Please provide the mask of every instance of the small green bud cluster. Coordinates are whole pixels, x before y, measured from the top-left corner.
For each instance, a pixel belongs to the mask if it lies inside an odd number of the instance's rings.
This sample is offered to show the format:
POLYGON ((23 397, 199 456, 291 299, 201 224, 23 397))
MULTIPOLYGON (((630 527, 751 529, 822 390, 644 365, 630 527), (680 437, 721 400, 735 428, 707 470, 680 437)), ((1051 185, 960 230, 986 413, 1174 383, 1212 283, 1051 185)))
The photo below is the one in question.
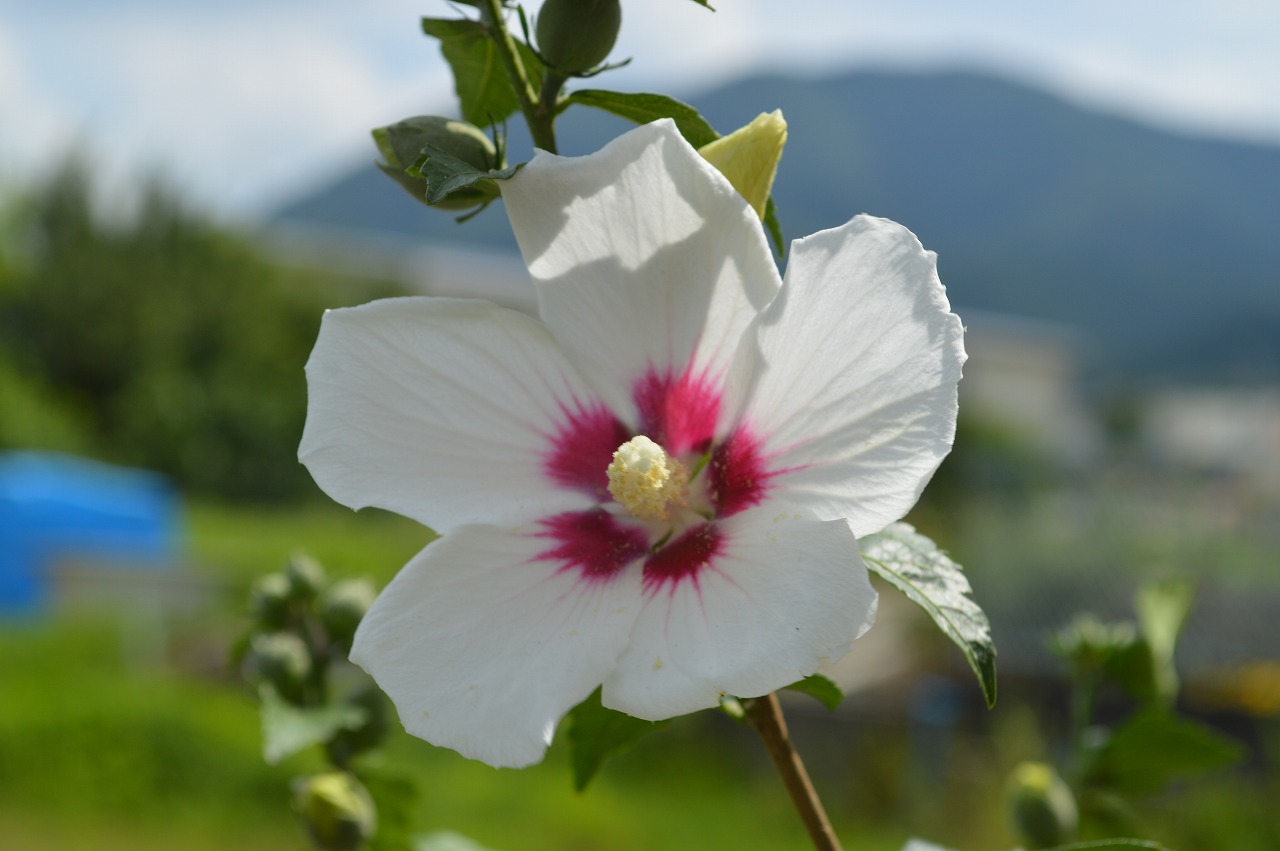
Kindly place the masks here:
POLYGON ((307 638, 308 628, 319 626, 324 640, 344 651, 349 650, 356 628, 376 596, 376 589, 367 578, 346 579, 330 582, 323 567, 315 559, 299 554, 292 557, 284 570, 260 577, 250 589, 248 610, 253 622, 253 645, 266 634, 284 632, 307 638))
POLYGON ((299 705, 313 704, 322 697, 330 664, 348 654, 358 625, 376 597, 376 589, 367 578, 344 579, 330 582, 322 566, 312 558, 301 554, 293 556, 284 570, 263 576, 254 583, 250 591, 248 607, 253 623, 247 638, 247 674, 256 684, 269 686, 289 702, 299 705))
POLYGON ((267 714, 265 706, 283 701, 290 708, 291 718, 330 718, 336 705, 358 709, 358 723, 345 722, 311 740, 322 747, 334 770, 294 779, 292 804, 314 846, 325 849, 353 849, 363 848, 375 831, 376 811, 373 800, 349 767, 355 759, 381 745, 389 729, 389 709, 384 694, 358 670, 344 663, 359 624, 377 596, 375 586, 366 578, 330 580, 321 564, 305 555, 295 555, 283 570, 260 577, 250 589, 248 607, 252 623, 241 644, 245 675, 264 695, 264 720, 280 716, 267 714), (347 683, 345 697, 331 697, 331 679, 340 674, 347 683))
POLYGON ((314 671, 310 649, 305 641, 296 634, 285 630, 255 634, 250 641, 248 656, 251 678, 260 683, 269 684, 280 696, 293 703, 301 703, 305 698, 305 692, 314 671))
POLYGON ((416 116, 371 131, 382 160, 376 165, 417 200, 446 210, 467 210, 487 203, 498 196, 499 190, 494 180, 480 180, 433 203, 427 199, 428 180, 415 171, 415 166, 428 148, 443 152, 478 171, 501 170, 506 163, 494 143, 480 128, 464 121, 436 116, 416 116))
POLYGON ((367 790, 355 776, 345 771, 334 771, 296 778, 293 782, 292 805, 313 843, 316 847, 330 851, 357 851, 374 835, 376 828, 376 808, 367 790))
POLYGON ((536 23, 537 46, 542 58, 553 72, 565 75, 581 74, 602 64, 614 47, 621 25, 621 9, 619 0, 546 0, 539 12, 536 23))

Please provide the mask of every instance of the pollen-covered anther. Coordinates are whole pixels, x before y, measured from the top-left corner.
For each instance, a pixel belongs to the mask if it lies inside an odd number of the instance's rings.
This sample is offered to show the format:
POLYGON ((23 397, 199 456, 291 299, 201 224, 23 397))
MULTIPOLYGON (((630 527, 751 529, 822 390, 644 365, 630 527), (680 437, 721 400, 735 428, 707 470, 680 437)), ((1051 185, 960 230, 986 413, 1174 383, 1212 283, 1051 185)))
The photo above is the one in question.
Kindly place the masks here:
POLYGON ((640 435, 621 445, 615 452, 607 471, 610 494, 635 517, 646 520, 670 520, 672 507, 684 507, 686 503, 686 489, 688 482, 688 471, 682 463, 668 454, 661 446, 646 436, 640 435))

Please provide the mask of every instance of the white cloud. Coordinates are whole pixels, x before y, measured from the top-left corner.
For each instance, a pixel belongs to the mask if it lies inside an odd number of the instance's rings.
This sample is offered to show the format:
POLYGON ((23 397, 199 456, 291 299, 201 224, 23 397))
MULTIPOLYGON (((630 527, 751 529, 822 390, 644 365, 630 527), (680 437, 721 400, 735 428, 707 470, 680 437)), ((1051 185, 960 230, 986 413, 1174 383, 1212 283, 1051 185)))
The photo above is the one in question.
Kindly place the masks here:
MULTIPOLYGON (((5 113, 11 100, 46 104, 46 113, 76 116, 76 121, 44 122, 56 148, 83 141, 92 146, 99 176, 118 190, 140 175, 157 169, 190 198, 225 211, 261 210, 340 163, 372 155, 368 129, 425 109, 426 94, 445 101, 448 84, 442 65, 420 35, 421 61, 411 64, 380 56, 352 39, 341 18, 331 13, 299 25, 299 15, 279 9, 233 18, 183 14, 172 6, 159 15, 115 17, 98 14, 59 43, 64 58, 74 56, 82 71, 78 85, 40 92, 31 75, 5 71, 5 113)), ((0 137, 2 149, 26 160, 41 150, 0 137)))
MULTIPOLYGON (((59 0, 39 5, 0 0, 0 110, 0 163, 16 163, 19 174, 77 138, 87 140, 108 175, 124 175, 158 165, 197 201, 231 212, 263 207, 371 153, 367 128, 414 113, 447 110, 453 90, 435 44, 418 31, 418 15, 454 15, 446 3, 397 0, 357 5, 344 0, 229 0, 221 4, 117 0, 109 4, 59 0)), ((714 14, 690 0, 624 0, 624 27, 615 57, 635 56, 633 65, 591 85, 657 89, 690 96, 745 72, 783 68, 812 72, 866 65, 957 65, 993 69, 1045 84, 1074 98, 1182 127, 1280 139, 1280 5, 1271 0, 1075 0, 1069 3, 1027 3, 1022 0, 900 0, 892 4, 854 0, 722 0, 714 14)))
POLYGON ((162 155, 180 184, 217 192, 234 206, 253 203, 308 175, 336 157, 369 153, 368 128, 398 118, 412 90, 426 88, 431 75, 423 73, 415 79, 389 80, 379 76, 364 57, 331 33, 296 30, 285 32, 253 32, 241 27, 227 27, 193 33, 162 28, 134 30, 128 59, 119 70, 122 84, 131 92, 135 113, 128 121, 114 122, 117 141, 125 148, 162 155))
POLYGON ((60 109, 55 99, 39 85, 29 72, 32 64, 19 48, 19 40, 0 25, 0 112, 5 118, 0 124, 0 186, 32 179, 32 168, 48 167, 51 163, 49 155, 63 151, 74 127, 72 115, 60 109))

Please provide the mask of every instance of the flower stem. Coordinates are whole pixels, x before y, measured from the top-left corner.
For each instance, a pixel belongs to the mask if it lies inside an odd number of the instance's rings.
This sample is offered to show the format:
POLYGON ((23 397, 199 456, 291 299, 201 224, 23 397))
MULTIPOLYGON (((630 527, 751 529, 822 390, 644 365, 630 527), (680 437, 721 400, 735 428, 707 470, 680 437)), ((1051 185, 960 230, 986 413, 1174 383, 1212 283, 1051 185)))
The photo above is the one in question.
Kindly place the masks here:
POLYGON ((841 847, 799 755, 792 744, 777 696, 772 693, 751 701, 746 711, 747 720, 761 738, 809 834, 815 848, 819 851, 841 851, 841 847))
MULTIPOLYGON (((499 0, 482 0, 478 4, 483 22, 487 29, 518 100, 535 146, 551 153, 557 152, 554 128, 554 110, 548 108, 535 89, 526 70, 513 38, 507 28, 499 0)), ((551 97, 553 107, 558 87, 551 97)))

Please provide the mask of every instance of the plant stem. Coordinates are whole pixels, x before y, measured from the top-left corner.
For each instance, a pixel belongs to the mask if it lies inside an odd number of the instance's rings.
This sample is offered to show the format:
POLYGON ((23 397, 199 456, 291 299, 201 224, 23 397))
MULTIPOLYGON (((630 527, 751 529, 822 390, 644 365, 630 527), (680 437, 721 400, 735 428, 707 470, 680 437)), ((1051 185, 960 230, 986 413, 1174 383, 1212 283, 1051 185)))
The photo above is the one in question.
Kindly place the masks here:
POLYGON ((1093 704, 1097 686, 1097 676, 1091 671, 1078 673, 1071 696, 1070 733, 1071 752, 1070 773, 1073 786, 1078 786, 1083 777, 1085 746, 1085 732, 1093 715, 1093 704))
MULTIPOLYGON (((531 82, 515 43, 506 26, 499 0, 481 0, 479 7, 482 20, 487 29, 519 102, 535 146, 551 153, 557 153, 556 140, 554 130, 554 109, 545 104, 531 82)), ((550 106, 554 108, 554 99, 558 94, 558 90, 552 94, 550 106)))
POLYGON ((774 692, 751 701, 746 711, 747 720, 761 738, 810 836, 817 851, 841 851, 841 847, 803 764, 790 739, 778 699, 774 692))

